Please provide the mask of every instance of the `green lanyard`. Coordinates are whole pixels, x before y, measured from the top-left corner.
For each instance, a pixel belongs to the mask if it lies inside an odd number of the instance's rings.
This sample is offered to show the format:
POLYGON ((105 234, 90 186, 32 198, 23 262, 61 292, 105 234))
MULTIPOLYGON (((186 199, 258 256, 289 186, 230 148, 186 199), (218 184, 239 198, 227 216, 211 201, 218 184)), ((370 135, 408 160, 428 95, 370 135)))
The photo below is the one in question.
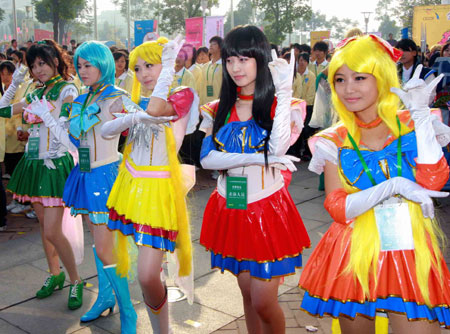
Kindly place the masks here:
MULTIPOLYGON (((216 63, 216 64, 213 71, 212 78, 212 85, 214 82, 214 78, 215 72, 219 64, 216 63)), ((209 83, 209 71, 212 64, 210 64, 208 65, 207 74, 207 83, 209 83)))
MULTIPOLYGON (((373 186, 377 184, 374 179, 372 174, 369 169, 358 147, 355 142, 350 133, 348 133, 348 136, 351 143, 353 147, 357 154, 360 161, 363 166, 365 172, 368 176, 373 186)), ((399 118, 397 116, 397 122, 399 130, 399 134, 397 146, 397 176, 402 176, 402 163, 401 142, 401 138, 400 131, 401 127, 399 118)))
POLYGON ((184 67, 183 72, 181 76, 178 80, 178 84, 181 86, 182 81, 186 70, 184 67))
POLYGON ((90 104, 98 93, 101 90, 105 87, 107 86, 105 85, 100 85, 97 89, 93 91, 94 92, 89 92, 82 106, 82 108, 80 114, 80 124, 82 133, 84 132, 83 127, 83 117, 86 107, 90 105, 90 104), (90 96, 91 94, 92 93, 92 96, 90 96))

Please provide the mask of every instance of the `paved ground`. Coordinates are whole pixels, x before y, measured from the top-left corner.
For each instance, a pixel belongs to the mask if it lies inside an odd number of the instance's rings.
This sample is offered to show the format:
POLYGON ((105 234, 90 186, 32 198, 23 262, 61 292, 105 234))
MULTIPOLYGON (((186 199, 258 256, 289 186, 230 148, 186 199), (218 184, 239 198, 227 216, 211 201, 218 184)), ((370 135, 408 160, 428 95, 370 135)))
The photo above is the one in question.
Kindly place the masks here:
MULTIPOLYGON (((97 283, 95 267, 91 247, 92 239, 87 227, 84 232, 85 240, 85 258, 79 269, 87 284, 84 294, 84 304, 81 309, 74 311, 67 310, 68 282, 62 291, 57 291, 50 297, 44 300, 38 300, 33 296, 45 280, 47 267, 41 243, 37 221, 26 219, 21 215, 15 216, 8 215, 8 230, 0 233, 0 334, 58 334, 62 333, 95 334, 120 333, 120 323, 118 309, 111 315, 87 324, 81 324, 78 319, 94 303, 97 293, 97 283)), ((202 215, 208 198, 215 183, 209 178, 209 174, 201 170, 198 174, 198 182, 191 196, 193 207, 192 231, 194 246, 194 258, 195 300, 192 307, 185 301, 170 304, 171 322, 175 333, 203 333, 242 334, 246 333, 240 294, 234 276, 210 270, 209 256, 199 244, 202 215)), ((323 208, 324 194, 317 190, 318 178, 306 170, 307 164, 301 163, 289 189, 296 205, 304 221, 314 247, 331 224, 331 219, 323 208)), ((279 299, 286 316, 287 333, 306 333, 305 326, 310 325, 317 327, 319 333, 331 333, 331 320, 313 318, 299 310, 302 293, 297 287, 300 272, 296 275, 288 277, 279 290, 280 294, 279 299)), ((151 329, 137 282, 132 282, 130 286, 131 294, 135 308, 138 314, 138 334, 151 333, 151 329)), ((440 212, 445 233, 450 237, 450 200, 446 199, 441 205, 440 212)), ((450 264, 450 247, 445 250, 447 264, 450 264)), ((304 251, 304 262, 308 259, 312 249, 304 251)))

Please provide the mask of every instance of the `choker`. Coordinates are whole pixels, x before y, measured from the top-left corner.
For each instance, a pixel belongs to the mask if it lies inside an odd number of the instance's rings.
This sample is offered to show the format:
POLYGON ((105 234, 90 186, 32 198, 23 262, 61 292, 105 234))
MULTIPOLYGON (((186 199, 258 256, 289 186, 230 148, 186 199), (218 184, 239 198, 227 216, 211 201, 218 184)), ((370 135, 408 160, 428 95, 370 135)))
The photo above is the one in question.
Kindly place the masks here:
POLYGON ((369 129, 374 128, 381 124, 382 120, 379 116, 374 120, 368 123, 365 123, 359 119, 359 118, 355 116, 355 120, 357 125, 361 128, 369 129))
POLYGON ((58 82, 62 80, 62 78, 59 74, 55 76, 50 79, 43 84, 47 87, 52 84, 58 82))
POLYGON ((251 95, 242 95, 241 92, 241 87, 238 87, 237 90, 237 97, 241 100, 252 100, 254 99, 254 95, 253 94, 251 95))

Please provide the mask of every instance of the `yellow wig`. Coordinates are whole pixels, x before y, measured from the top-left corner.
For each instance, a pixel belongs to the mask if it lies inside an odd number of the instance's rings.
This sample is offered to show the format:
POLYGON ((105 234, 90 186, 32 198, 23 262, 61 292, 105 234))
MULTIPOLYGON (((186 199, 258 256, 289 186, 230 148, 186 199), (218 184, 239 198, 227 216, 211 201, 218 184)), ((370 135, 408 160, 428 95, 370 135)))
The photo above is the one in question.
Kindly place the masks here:
MULTIPOLYGON (((159 37, 156 41, 152 41, 146 42, 142 44, 137 47, 130 53, 129 60, 129 67, 133 72, 138 59, 139 57, 150 64, 161 64, 161 60, 162 52, 164 46, 168 41, 168 39, 164 37, 159 37)), ((134 76, 132 94, 132 99, 134 103, 139 103, 141 91, 140 84, 135 75, 134 76)))
MULTIPOLYGON (((192 247, 190 235, 189 215, 185 197, 187 192, 184 182, 180 163, 177 154, 175 139, 171 127, 165 127, 166 146, 175 198, 176 213, 178 222, 178 234, 176 242, 177 256, 180 265, 178 276, 188 276, 192 270, 192 247)), ((160 64, 163 47, 168 41, 166 37, 161 37, 156 41, 146 42, 135 48, 131 53, 129 59, 129 66, 133 71, 139 57, 150 64, 160 64)), ((117 271, 121 276, 126 276, 130 274, 130 261, 127 241, 125 236, 118 231, 118 243, 116 255, 118 264, 117 271)), ((134 74, 132 97, 133 102, 138 103, 140 102, 141 85, 134 74)), ((125 168, 125 162, 131 151, 131 144, 127 143, 123 155, 123 161, 120 168, 125 168)))
MULTIPOLYGON (((390 87, 400 87, 396 67, 394 62, 386 50, 370 36, 361 36, 336 51, 329 65, 329 80, 332 92, 332 102, 342 122, 358 144, 360 140, 360 131, 355 121, 355 116, 353 112, 348 111, 337 95, 334 84, 334 76, 341 66, 345 65, 355 72, 372 74, 376 79, 378 94, 378 114, 394 135, 396 137, 412 131, 405 125, 401 123, 400 134, 397 122, 397 111, 400 102, 398 96, 390 92, 390 87)), ((370 210, 356 218, 352 235, 350 261, 347 270, 352 272, 361 285, 366 297, 377 285, 377 270, 380 248, 380 241, 373 210, 370 210), (371 276, 373 284, 368 285, 371 276)), ((420 290, 426 304, 430 305, 428 282, 431 265, 436 266, 442 278, 442 270, 439 259, 440 255, 439 242, 443 235, 436 221, 424 218, 419 204, 409 201, 408 202, 411 219, 415 249, 415 255, 416 273, 420 290), (431 251, 428 245, 431 244, 431 251)), ((340 170, 341 181, 347 192, 352 193, 359 190, 345 182, 343 175, 340 170)), ((352 147, 347 137, 343 145, 352 147)))

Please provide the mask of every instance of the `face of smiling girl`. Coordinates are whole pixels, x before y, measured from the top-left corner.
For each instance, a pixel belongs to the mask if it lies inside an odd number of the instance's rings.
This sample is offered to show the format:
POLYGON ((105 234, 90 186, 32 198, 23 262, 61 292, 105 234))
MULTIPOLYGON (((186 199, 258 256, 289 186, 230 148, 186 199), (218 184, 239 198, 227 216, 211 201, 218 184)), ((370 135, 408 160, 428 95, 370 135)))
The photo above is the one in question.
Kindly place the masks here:
POLYGON ((137 80, 148 90, 153 90, 156 84, 158 78, 162 69, 162 64, 150 64, 141 58, 138 58, 135 65, 134 69, 137 80))
POLYGON ((254 85, 256 80, 257 72, 257 64, 255 58, 246 57, 242 56, 234 56, 226 58, 226 67, 229 74, 232 79, 238 87, 246 87, 250 85, 254 85))

